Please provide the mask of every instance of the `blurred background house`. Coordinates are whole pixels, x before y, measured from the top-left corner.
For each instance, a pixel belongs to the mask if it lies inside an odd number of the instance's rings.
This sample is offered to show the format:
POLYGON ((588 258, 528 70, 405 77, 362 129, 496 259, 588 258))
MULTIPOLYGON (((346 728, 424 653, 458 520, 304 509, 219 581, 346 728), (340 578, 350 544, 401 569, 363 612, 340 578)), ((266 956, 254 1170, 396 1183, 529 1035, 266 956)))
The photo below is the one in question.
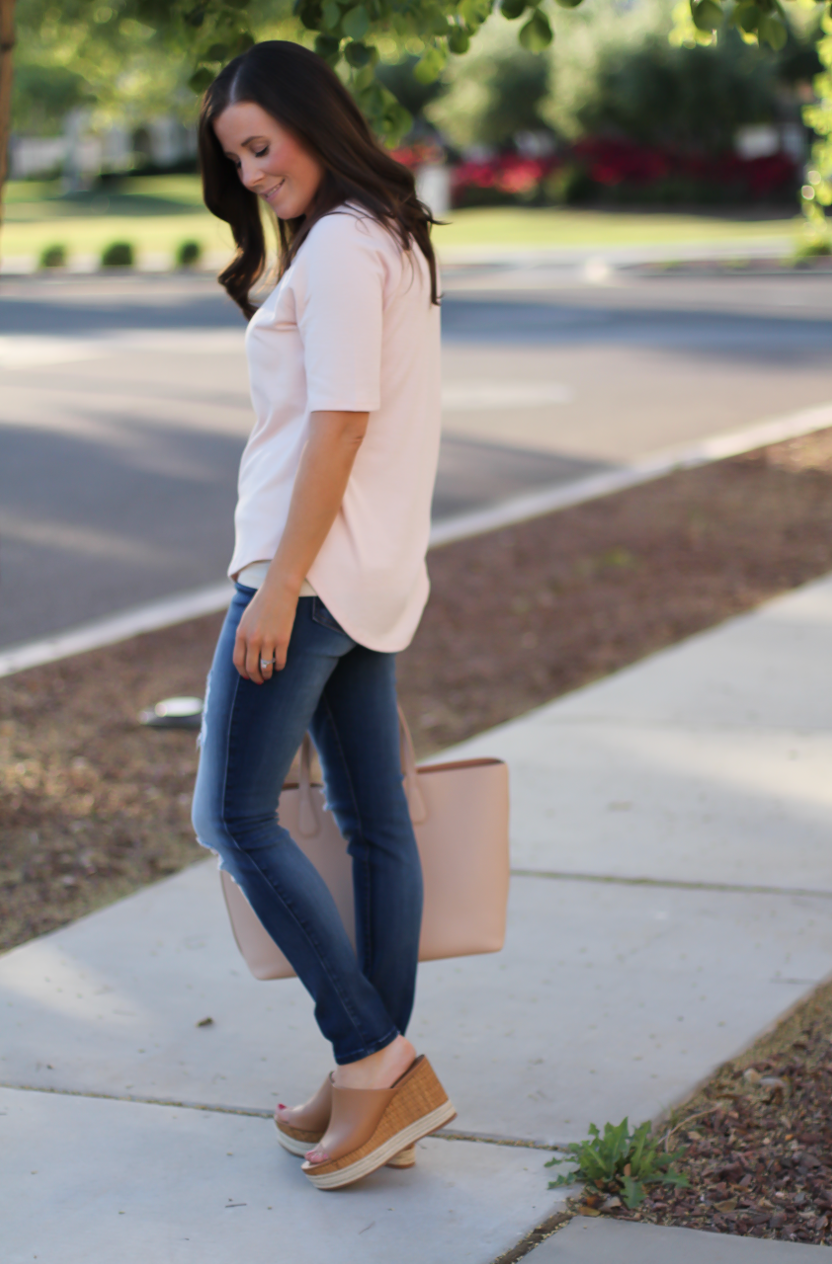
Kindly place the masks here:
POLYGON ((67 191, 88 188, 102 176, 196 171, 196 129, 172 117, 156 117, 132 130, 124 124, 114 124, 101 129, 92 127, 90 111, 74 108, 61 119, 62 130, 59 135, 12 134, 10 150, 10 174, 12 179, 52 179, 60 177, 67 191))

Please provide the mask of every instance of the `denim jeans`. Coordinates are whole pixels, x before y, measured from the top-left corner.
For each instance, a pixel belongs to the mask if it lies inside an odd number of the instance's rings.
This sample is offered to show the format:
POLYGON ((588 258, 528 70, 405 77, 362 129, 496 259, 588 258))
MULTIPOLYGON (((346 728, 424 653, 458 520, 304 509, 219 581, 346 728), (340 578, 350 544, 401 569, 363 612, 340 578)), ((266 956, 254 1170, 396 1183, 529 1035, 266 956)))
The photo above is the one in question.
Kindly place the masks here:
POLYGON ((231 660, 237 626, 255 590, 238 585, 217 645, 207 692, 192 821, 200 844, 215 851, 314 999, 316 1019, 339 1064, 353 1062, 384 1047, 406 1029, 413 1005, 422 907, 422 871, 405 795, 400 762, 394 656, 370 650, 352 641, 317 597, 300 597, 285 667, 261 686, 241 678, 231 660), (309 730, 323 768, 327 806, 333 811, 352 860, 356 918, 355 952, 324 881, 278 820, 278 795, 305 732, 309 730))

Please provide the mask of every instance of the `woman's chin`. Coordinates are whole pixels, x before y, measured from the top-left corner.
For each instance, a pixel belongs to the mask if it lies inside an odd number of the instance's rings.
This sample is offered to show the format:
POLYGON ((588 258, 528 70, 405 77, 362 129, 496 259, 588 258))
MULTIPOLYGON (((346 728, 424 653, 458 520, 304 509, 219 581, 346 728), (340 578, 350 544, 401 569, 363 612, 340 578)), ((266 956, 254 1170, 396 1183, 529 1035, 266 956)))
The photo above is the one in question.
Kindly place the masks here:
POLYGON ((269 204, 273 212, 278 219, 283 220, 293 220, 302 217, 307 212, 309 204, 303 203, 298 199, 277 199, 269 204))
POLYGON ((268 205, 277 218, 282 219, 287 219, 294 218, 294 209, 290 201, 279 196, 273 199, 266 199, 268 205))

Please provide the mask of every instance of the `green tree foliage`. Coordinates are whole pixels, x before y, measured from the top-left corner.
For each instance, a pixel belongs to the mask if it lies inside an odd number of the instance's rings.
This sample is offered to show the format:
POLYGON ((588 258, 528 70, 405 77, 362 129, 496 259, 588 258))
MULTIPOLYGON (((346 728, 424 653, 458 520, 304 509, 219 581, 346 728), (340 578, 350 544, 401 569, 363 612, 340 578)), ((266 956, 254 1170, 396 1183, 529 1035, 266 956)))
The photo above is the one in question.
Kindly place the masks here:
POLYGON ((736 131, 741 125, 773 122, 777 115, 781 81, 776 54, 746 45, 734 31, 728 31, 714 48, 675 46, 655 35, 622 56, 609 47, 602 54, 592 96, 576 115, 583 131, 588 133, 615 132, 646 143, 665 144, 689 150, 703 149, 720 152, 731 148, 736 131))
MULTIPOLYGON (((494 70, 506 80, 506 91, 499 91, 502 114, 511 95, 509 80, 522 78, 523 60, 548 48, 559 25, 558 4, 564 21, 582 0, 414 0, 63 0, 19 0, 19 22, 29 64, 57 66, 83 75, 94 98, 105 106, 112 97, 145 102, 164 101, 168 110, 188 111, 181 83, 186 77, 194 91, 204 90, 222 64, 257 40, 281 33, 311 45, 343 74, 377 131, 396 141, 410 125, 412 111, 402 104, 402 93, 388 87, 385 72, 375 73, 379 62, 396 63, 405 58, 412 80, 426 86, 438 81, 453 54, 465 54, 491 14, 498 10, 517 32, 519 52, 494 70)), ((759 40, 779 49, 787 40, 787 25, 780 0, 680 0, 673 39, 681 43, 713 42, 717 27, 735 27, 745 40, 759 40)), ((534 94, 524 93, 516 112, 530 114, 515 130, 537 126, 534 94)), ((487 125, 495 135, 511 126, 494 116, 487 125)), ((702 119, 717 112, 706 104, 702 119)), ((596 8, 596 0, 585 0, 584 8, 596 8)), ((673 74, 673 61, 667 60, 666 72, 673 74)), ((574 34, 567 20, 564 34, 574 34)))
MULTIPOLYGON (((302 35, 323 58, 345 75, 355 96, 377 130, 391 139, 399 139, 410 127, 411 115, 374 71, 380 60, 397 61, 403 51, 416 57, 412 72, 417 82, 428 86, 440 78, 451 54, 465 54, 473 37, 491 13, 495 0, 462 0, 460 4, 437 0, 294 0, 292 14, 302 35)), ((197 45, 197 67, 190 82, 198 90, 206 86, 224 61, 251 44, 254 38, 254 25, 248 21, 249 5, 230 0, 205 0, 193 7, 193 0, 181 0, 183 23, 192 27, 197 45)), ((525 39, 552 40, 548 19, 538 7, 543 0, 531 0, 530 6, 516 2, 529 15, 519 31, 525 39)), ((134 0, 138 3, 155 7, 158 0, 134 0)))
POLYGON ((797 83, 804 87, 819 69, 812 33, 795 31, 783 51, 749 45, 729 28, 712 47, 668 43, 672 28, 671 7, 663 0, 643 0, 625 8, 611 0, 591 0, 574 13, 562 15, 559 38, 544 54, 527 54, 506 42, 506 23, 491 20, 466 58, 454 61, 443 79, 447 90, 426 108, 429 119, 456 145, 464 148, 481 142, 501 147, 518 132, 548 128, 563 140, 573 141, 587 135, 610 134, 634 138, 644 143, 691 151, 731 149, 738 126, 798 117, 797 83))
MULTIPOLYGON (((57 26, 76 32, 75 61, 62 63, 83 74, 92 88, 95 80, 123 81, 131 72, 124 63, 113 66, 90 55, 83 70, 78 59, 110 35, 114 50, 122 40, 130 44, 132 62, 137 46, 163 50, 170 66, 190 66, 189 84, 194 91, 201 92, 224 62, 270 32, 265 27, 278 21, 286 22, 286 35, 306 41, 343 74, 374 127, 391 141, 400 138, 410 125, 410 114, 374 71, 379 60, 398 61, 404 52, 415 56, 414 76, 425 85, 437 81, 452 55, 465 54, 493 10, 499 9, 504 19, 516 24, 520 46, 530 53, 540 53, 553 41, 552 0, 349 0, 290 0, 258 0, 64 0, 21 0, 26 22, 35 28, 31 15, 42 12, 41 33, 57 26)), ((786 9, 813 4, 813 0, 678 0, 672 41, 679 45, 714 44, 719 32, 733 27, 743 40, 781 50, 789 40, 786 9)), ((824 72, 815 80, 820 102, 805 115, 820 137, 804 202, 817 224, 824 222, 824 207, 832 203, 832 30, 829 13, 832 0, 823 0, 825 41, 822 53, 824 72)), ((6 53, 0 88, 0 144, 8 132, 10 60, 8 36, 4 36, 6 53)), ((0 17, 10 29, 15 0, 0 0, 0 17)), ((556 0, 563 10, 577 9, 582 0, 556 0)), ((156 87, 164 82, 164 73, 152 76, 156 87)))
POLYGON ((102 126, 117 116, 137 119, 158 113, 193 114, 193 95, 187 87, 187 51, 172 49, 168 36, 139 20, 132 4, 121 0, 61 0, 20 0, 17 13, 17 50, 13 112, 13 120, 16 131, 60 132, 66 111, 80 105, 88 106, 102 126))
POLYGON ((711 42, 716 32, 726 25, 735 28, 745 36, 778 50, 784 46, 788 37, 788 24, 783 5, 777 0, 739 0, 733 3, 729 0, 690 0, 689 10, 679 13, 679 23, 687 33, 692 28, 700 38, 696 42, 705 43, 711 42))
POLYGON ((438 79, 429 83, 425 83, 416 78, 415 69, 420 59, 413 53, 395 61, 380 61, 376 67, 375 74, 384 88, 391 92, 398 102, 416 122, 423 120, 425 107, 441 96, 445 89, 444 80, 438 79))
POLYGON ((520 132, 553 131, 544 111, 553 87, 552 64, 548 57, 507 45, 502 32, 492 24, 475 51, 454 66, 444 78, 446 91, 426 107, 427 118, 456 146, 463 149, 477 144, 503 148, 520 132))
POLYGON ((489 98, 480 120, 481 138, 485 143, 502 146, 520 132, 537 132, 546 128, 546 122, 541 113, 541 105, 549 93, 549 63, 537 54, 519 50, 494 58, 489 79, 489 98))
POLYGON ((19 58, 15 70, 12 100, 12 115, 14 127, 25 134, 43 136, 57 134, 67 113, 73 109, 89 105, 95 100, 84 76, 64 65, 52 66, 29 62, 19 58))
MULTIPOLYGON (((58 132, 67 109, 81 104, 91 107, 95 123, 103 125, 115 117, 139 122, 162 113, 190 121, 194 117, 196 102, 190 83, 200 51, 199 40, 183 18, 183 5, 157 6, 142 0, 25 0, 18 0, 16 66, 13 118, 16 131, 58 132)), ((257 0, 246 5, 247 21, 254 25, 260 39, 281 33, 293 38, 297 25, 291 16, 291 0, 257 0)), ((240 12, 235 11, 234 22, 240 22, 240 12)))
POLYGON ((804 120, 814 131, 817 138, 813 146, 806 184, 802 190, 801 197, 806 226, 803 245, 805 254, 832 254, 832 236, 826 210, 832 203, 832 15, 825 13, 821 23, 823 36, 818 45, 818 51, 823 70, 814 80, 818 101, 804 109, 804 120))
MULTIPOLYGON (((314 49, 334 66, 343 68, 362 107, 381 132, 398 137, 409 124, 408 113, 374 73, 375 64, 395 50, 413 52, 419 57, 413 72, 418 80, 428 84, 439 78, 451 54, 464 54, 494 8, 499 7, 504 18, 517 24, 519 44, 530 53, 543 51, 553 40, 553 27, 542 0, 480 0, 293 0, 292 15, 313 42, 314 49)), ((177 22, 181 32, 192 32, 196 66, 190 82, 199 91, 207 85, 222 63, 254 42, 256 28, 254 5, 245 0, 129 0, 137 18, 155 29, 177 22)), ((691 0, 679 20, 682 40, 713 41, 715 30, 726 25, 735 27, 747 40, 758 40, 778 50, 786 44, 788 28, 780 0, 691 0)), ((581 0, 557 0, 564 9, 575 8, 581 0)))

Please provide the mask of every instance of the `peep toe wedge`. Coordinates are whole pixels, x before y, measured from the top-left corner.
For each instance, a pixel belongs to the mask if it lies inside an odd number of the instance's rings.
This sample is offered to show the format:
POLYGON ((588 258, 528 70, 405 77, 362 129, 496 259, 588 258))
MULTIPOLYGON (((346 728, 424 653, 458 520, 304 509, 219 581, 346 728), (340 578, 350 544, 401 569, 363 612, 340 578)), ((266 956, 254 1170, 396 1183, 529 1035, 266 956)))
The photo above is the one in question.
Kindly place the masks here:
MULTIPOLYGON (((288 1125, 275 1114, 275 1121, 280 1145, 293 1155, 304 1156, 320 1142, 329 1124, 332 1110, 332 1076, 328 1076, 317 1093, 295 1113, 295 1125, 288 1125)), ((387 1166, 399 1169, 412 1168, 416 1162, 415 1143, 404 1148, 387 1161, 387 1166)))
POLYGON ((323 1190, 340 1188, 361 1179, 394 1159, 417 1142, 455 1118, 456 1112, 426 1057, 420 1055, 391 1089, 373 1090, 332 1087, 332 1109, 329 1125, 319 1143, 328 1157, 320 1163, 304 1162, 302 1170, 316 1187, 323 1190))

